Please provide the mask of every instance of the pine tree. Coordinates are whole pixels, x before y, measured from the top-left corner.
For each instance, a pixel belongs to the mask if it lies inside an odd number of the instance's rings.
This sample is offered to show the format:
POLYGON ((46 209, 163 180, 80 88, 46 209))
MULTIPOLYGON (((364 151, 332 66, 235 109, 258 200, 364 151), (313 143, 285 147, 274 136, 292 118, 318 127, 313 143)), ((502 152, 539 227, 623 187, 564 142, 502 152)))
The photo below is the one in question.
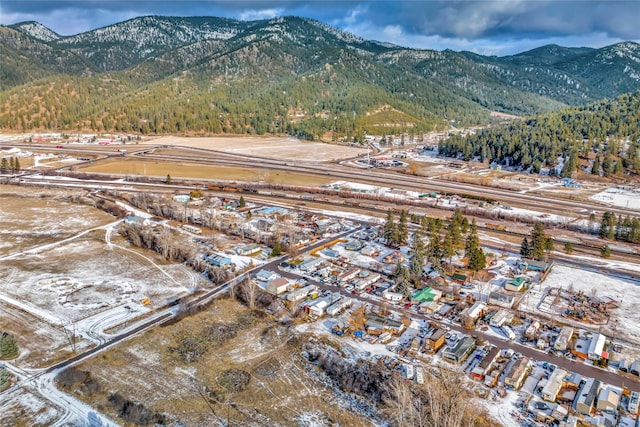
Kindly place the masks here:
POLYGON ((246 207, 246 203, 244 197, 242 196, 240 196, 239 203, 239 208, 244 208, 246 207))
POLYGON ((610 258, 611 254, 611 250, 609 246, 608 245, 604 245, 601 249, 601 257, 604 258, 610 258))
POLYGON ((601 225, 600 230, 600 237, 613 240, 615 236, 616 216, 613 212, 607 211, 603 213, 601 225))
POLYGON ((15 158, 14 165, 14 172, 17 173, 21 170, 21 166, 18 158, 15 158))
POLYGON ((530 258, 531 256, 532 251, 528 240, 526 236, 522 241, 520 251, 520 255, 525 258, 530 258))
POLYGON ((450 235, 447 233, 444 238, 444 241, 442 242, 441 249, 442 256, 446 257, 449 261, 450 263, 452 258, 455 253, 455 248, 453 247, 453 243, 450 235))
POLYGON ((393 213, 390 208, 387 212, 386 220, 383 229, 383 237, 387 245, 393 245, 394 234, 396 233, 396 226, 394 221, 394 217, 393 213))
POLYGON ((399 223, 397 227, 397 242, 396 242, 398 246, 406 243, 408 239, 408 215, 406 210, 402 210, 400 214, 400 218, 399 223))
POLYGON ((0 173, 4 174, 5 173, 6 173, 9 167, 9 165, 7 159, 3 157, 1 161, 0 162, 0 173))
POLYGON ((15 169, 15 158, 13 157, 11 157, 9 161, 9 172, 13 172, 15 169))
POLYGON ((530 245, 531 253, 530 258, 537 260, 541 260, 544 258, 547 242, 547 238, 542 224, 538 222, 534 226, 534 230, 532 231, 530 245))
POLYGON ((411 248, 410 267, 410 271, 411 277, 414 283, 418 283, 423 273, 422 269, 424 264, 425 254, 425 247, 422 234, 419 231, 413 234, 413 239, 411 248))
POLYGON ((571 254, 573 251, 573 244, 570 242, 566 242, 564 245, 564 249, 567 254, 571 254))
POLYGON ((172 184, 172 180, 170 174, 167 174, 165 182, 167 185, 171 185, 172 184))
POLYGON ((281 244, 279 240, 276 240, 276 241, 270 255, 273 257, 282 255, 282 248, 281 244))
POLYGON ((486 260, 483 249, 479 247, 472 250, 469 256, 468 268, 475 272, 483 270, 486 266, 486 260))
POLYGON ((467 238, 465 248, 465 256, 470 257, 475 250, 480 246, 479 238, 477 232, 477 226, 476 221, 477 220, 473 219, 470 232, 467 238))
POLYGON ((591 174, 599 176, 600 174, 600 166, 601 168, 600 159, 600 155, 596 156, 594 162, 592 166, 591 174))

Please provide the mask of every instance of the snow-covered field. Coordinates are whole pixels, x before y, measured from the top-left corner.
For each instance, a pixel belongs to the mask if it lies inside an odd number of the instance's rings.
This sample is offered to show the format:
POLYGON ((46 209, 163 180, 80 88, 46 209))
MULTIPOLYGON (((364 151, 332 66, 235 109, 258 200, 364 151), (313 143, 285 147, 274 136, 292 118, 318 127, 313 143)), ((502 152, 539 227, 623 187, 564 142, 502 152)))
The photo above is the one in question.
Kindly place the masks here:
POLYGON ((612 187, 604 191, 596 194, 590 198, 594 200, 609 205, 631 209, 636 210, 640 210, 640 188, 635 188, 631 189, 627 188, 612 187))

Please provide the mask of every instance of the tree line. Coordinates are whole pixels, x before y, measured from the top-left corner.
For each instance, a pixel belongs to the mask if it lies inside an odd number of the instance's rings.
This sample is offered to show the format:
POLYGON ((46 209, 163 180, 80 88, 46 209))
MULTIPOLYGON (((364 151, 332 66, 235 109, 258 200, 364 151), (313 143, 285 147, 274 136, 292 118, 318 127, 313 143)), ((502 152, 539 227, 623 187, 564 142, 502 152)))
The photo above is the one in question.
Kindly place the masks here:
POLYGON ((552 168, 550 173, 566 177, 578 170, 606 176, 620 176, 626 172, 640 173, 640 91, 585 106, 566 109, 559 112, 545 114, 481 130, 473 134, 465 136, 455 134, 438 145, 440 155, 468 160, 476 159, 490 163, 513 167, 533 173, 539 173, 543 167, 552 168), (562 167, 555 168, 562 161, 562 167))

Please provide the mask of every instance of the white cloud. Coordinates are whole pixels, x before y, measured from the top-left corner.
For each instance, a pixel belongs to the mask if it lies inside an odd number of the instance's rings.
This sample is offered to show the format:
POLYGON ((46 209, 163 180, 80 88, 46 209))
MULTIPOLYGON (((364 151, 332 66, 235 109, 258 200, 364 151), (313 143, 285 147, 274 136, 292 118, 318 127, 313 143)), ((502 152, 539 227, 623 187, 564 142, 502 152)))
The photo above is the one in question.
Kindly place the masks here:
POLYGON ((245 21, 262 20, 266 19, 270 19, 281 15, 284 9, 280 8, 268 8, 270 9, 250 10, 245 10, 239 13, 238 19, 245 21))

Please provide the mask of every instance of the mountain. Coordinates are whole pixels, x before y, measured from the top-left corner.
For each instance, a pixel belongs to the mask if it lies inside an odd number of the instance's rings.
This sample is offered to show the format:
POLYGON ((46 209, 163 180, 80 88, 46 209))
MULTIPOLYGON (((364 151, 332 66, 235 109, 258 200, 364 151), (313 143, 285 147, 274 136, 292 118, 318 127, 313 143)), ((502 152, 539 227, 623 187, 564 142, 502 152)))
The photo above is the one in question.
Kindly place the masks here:
POLYGON ((555 110, 571 104, 581 104, 640 88, 637 44, 625 43, 601 49, 567 48, 550 45, 509 57, 489 57, 463 52, 406 49, 395 45, 365 40, 312 19, 289 17, 255 21, 242 21, 210 17, 168 17, 144 16, 72 36, 61 36, 34 21, 0 28, 0 52, 3 56, 0 85, 0 127, 18 130, 53 128, 152 132, 241 133, 290 132, 309 139, 331 135, 335 138, 361 137, 363 129, 370 133, 422 132, 447 126, 451 121, 459 125, 489 123, 489 110, 524 115, 555 110), (46 100, 45 104, 29 105, 32 99, 46 100))

